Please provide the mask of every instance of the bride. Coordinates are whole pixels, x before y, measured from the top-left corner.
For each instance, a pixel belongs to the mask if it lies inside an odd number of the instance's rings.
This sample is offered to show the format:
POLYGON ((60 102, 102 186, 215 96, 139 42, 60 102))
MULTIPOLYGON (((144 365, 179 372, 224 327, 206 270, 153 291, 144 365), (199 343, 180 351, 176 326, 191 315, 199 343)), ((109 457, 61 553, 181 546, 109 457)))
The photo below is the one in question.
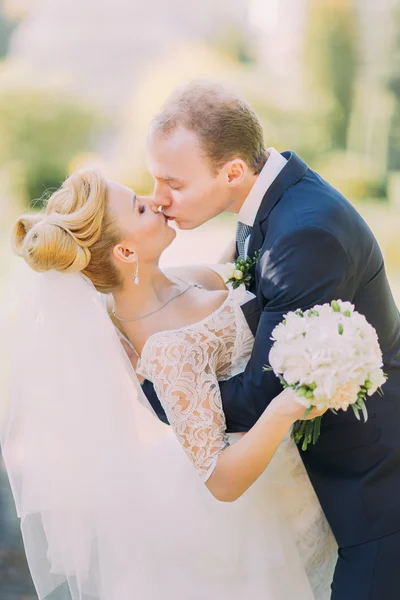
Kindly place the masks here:
MULTIPOLYGON (((20 216, 14 231, 14 249, 27 263, 3 312, 3 344, 7 343, 8 411, 1 434, 3 452, 16 503, 30 569, 40 599, 105 600, 286 600, 294 595, 300 600, 327 600, 335 557, 335 543, 288 432, 292 424, 305 413, 289 389, 273 400, 255 426, 246 434, 227 435, 218 382, 243 370, 251 354, 253 338, 240 307, 248 299, 246 289, 226 289, 221 266, 160 270, 159 258, 176 234, 149 199, 137 197, 130 189, 88 170, 70 176, 48 201, 44 213, 20 216), (152 381, 172 427, 162 424, 152 412, 118 337, 122 335, 137 357, 137 374, 152 381), (112 298, 111 321, 98 292, 112 298)), ((309 418, 322 414, 314 409, 309 418)))

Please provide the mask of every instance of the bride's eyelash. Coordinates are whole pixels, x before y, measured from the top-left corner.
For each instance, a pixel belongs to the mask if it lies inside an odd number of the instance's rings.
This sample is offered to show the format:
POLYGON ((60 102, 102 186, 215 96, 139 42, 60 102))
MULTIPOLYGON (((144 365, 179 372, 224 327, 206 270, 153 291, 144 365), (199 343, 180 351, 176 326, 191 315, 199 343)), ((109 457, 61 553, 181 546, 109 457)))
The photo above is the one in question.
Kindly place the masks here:
POLYGON ((146 206, 144 204, 140 204, 139 209, 139 214, 143 214, 146 210, 146 206))

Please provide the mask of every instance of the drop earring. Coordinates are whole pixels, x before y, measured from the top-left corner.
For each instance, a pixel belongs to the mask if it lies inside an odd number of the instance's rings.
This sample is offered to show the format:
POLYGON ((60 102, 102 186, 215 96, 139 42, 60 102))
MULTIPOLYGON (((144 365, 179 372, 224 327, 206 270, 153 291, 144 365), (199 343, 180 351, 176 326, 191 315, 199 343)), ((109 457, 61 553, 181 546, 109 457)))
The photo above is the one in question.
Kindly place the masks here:
POLYGON ((138 262, 136 262, 136 269, 134 277, 134 284, 139 284, 139 269, 138 262))

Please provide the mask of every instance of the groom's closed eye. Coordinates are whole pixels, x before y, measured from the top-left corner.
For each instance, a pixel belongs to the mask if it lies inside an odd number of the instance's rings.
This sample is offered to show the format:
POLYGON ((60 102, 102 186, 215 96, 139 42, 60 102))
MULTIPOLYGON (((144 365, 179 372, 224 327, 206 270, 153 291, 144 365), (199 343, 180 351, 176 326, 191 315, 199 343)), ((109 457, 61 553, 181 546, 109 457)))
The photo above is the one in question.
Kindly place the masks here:
POLYGON ((178 190, 183 188, 184 186, 184 181, 177 179, 171 178, 168 182, 169 187, 174 190, 178 190))
POLYGON ((178 190, 182 188, 183 186, 183 181, 172 177, 166 177, 160 179, 165 182, 171 189, 178 190))

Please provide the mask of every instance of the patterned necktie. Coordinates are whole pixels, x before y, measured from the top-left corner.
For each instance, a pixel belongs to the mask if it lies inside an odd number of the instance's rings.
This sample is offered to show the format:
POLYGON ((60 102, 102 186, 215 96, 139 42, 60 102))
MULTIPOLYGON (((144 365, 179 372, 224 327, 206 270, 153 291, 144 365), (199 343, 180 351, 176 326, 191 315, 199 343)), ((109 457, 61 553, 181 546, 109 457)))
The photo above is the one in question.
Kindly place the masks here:
POLYGON ((252 227, 243 223, 239 221, 237 223, 236 236, 236 240, 239 254, 239 258, 244 259, 246 258, 245 251, 245 243, 247 239, 250 235, 252 230, 252 227))

